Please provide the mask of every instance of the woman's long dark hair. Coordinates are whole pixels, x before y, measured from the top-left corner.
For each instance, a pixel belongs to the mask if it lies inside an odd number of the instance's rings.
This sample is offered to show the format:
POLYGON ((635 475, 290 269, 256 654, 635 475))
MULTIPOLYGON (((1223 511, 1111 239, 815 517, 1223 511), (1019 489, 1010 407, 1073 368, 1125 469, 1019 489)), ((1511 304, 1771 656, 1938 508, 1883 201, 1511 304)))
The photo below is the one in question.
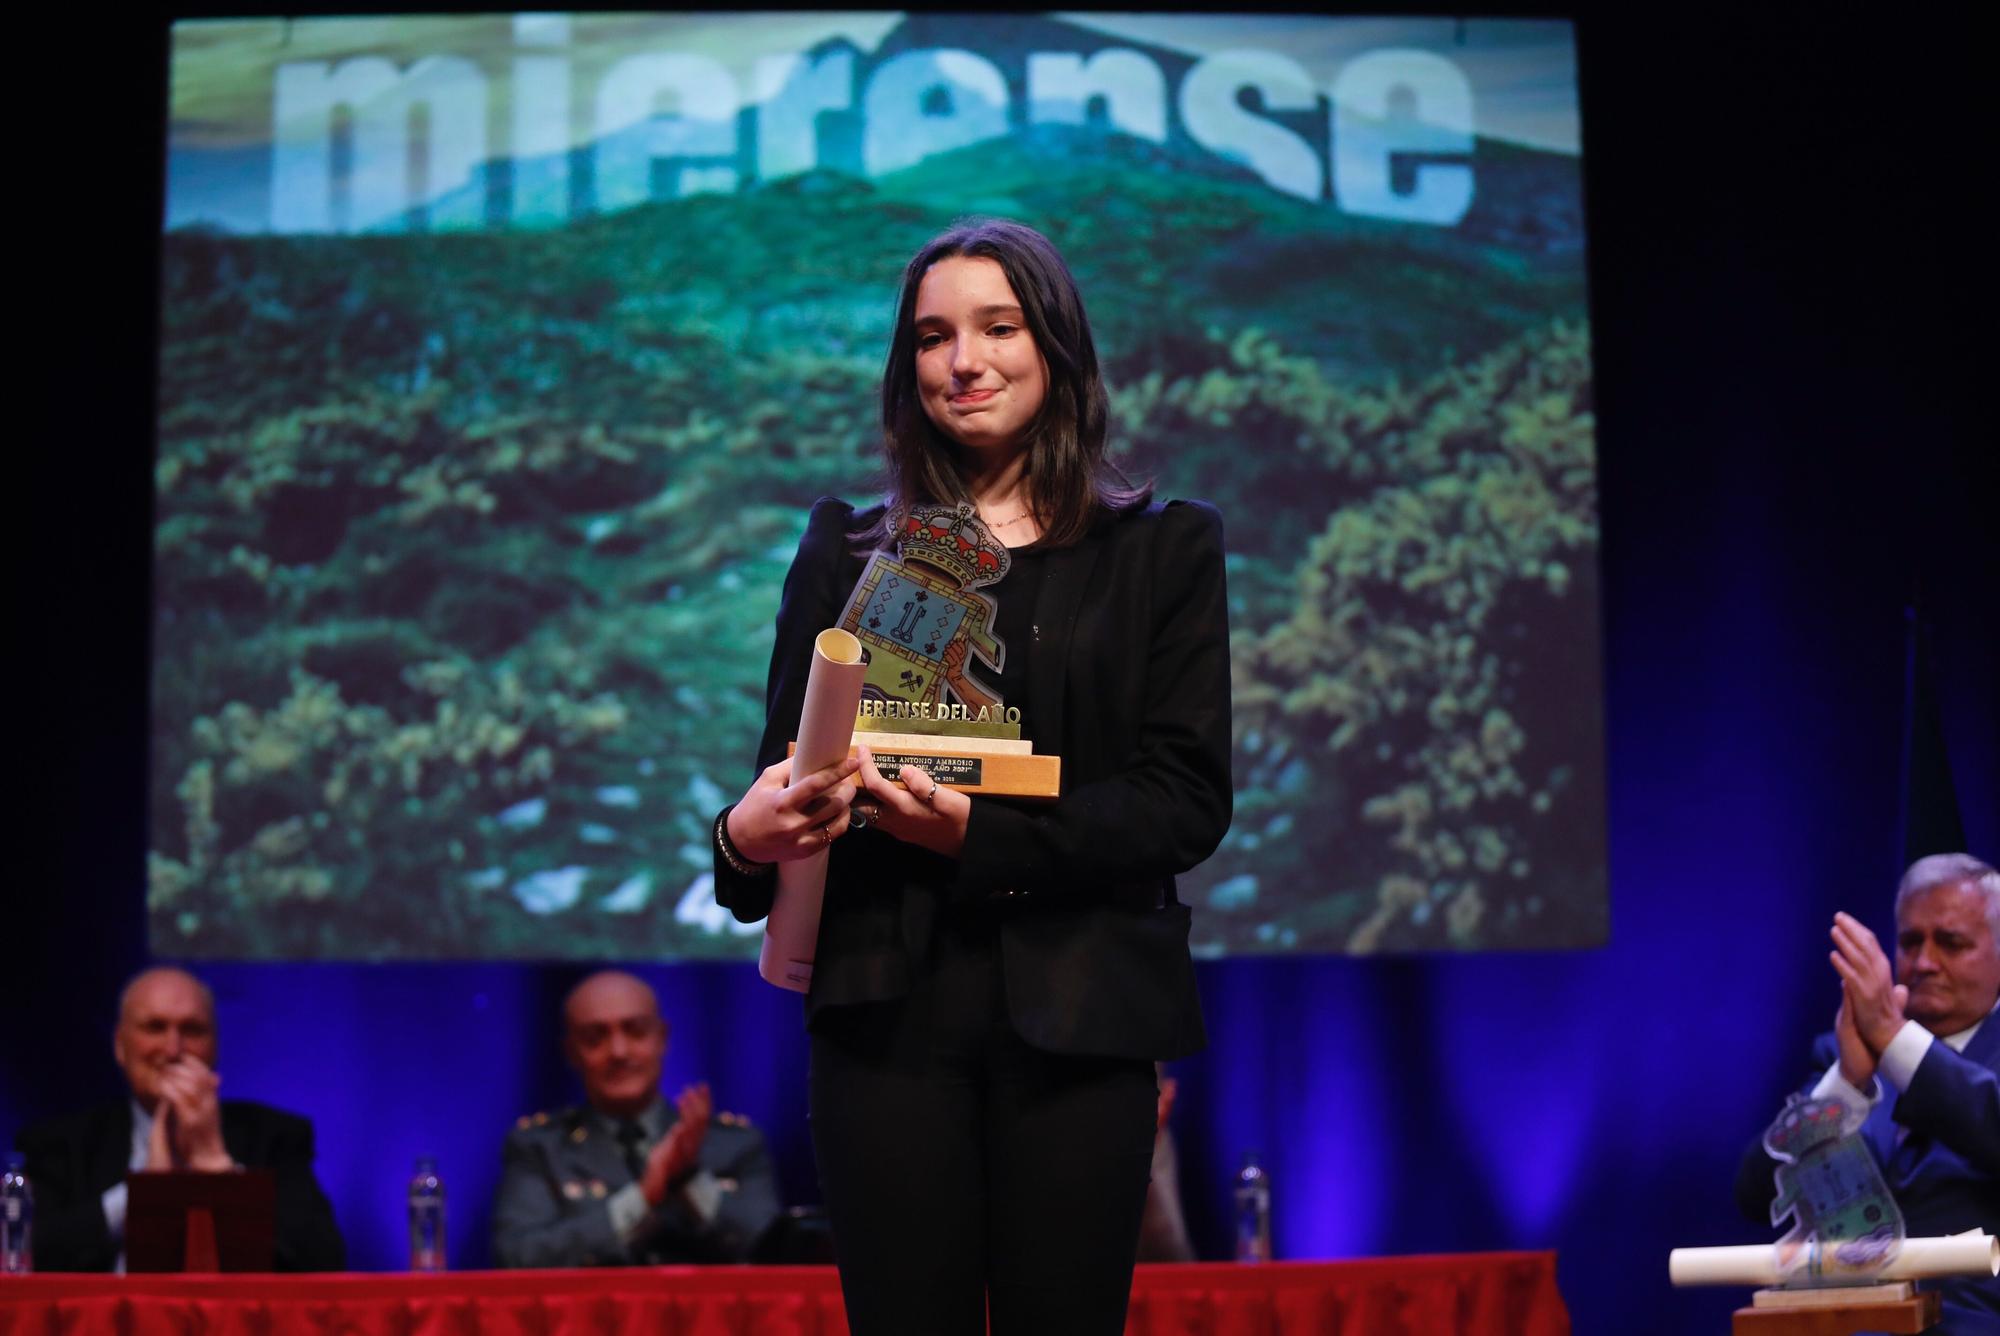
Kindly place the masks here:
POLYGON ((1086 313, 1075 279, 1053 244, 1037 230, 1007 219, 977 218, 960 222, 926 244, 906 266, 882 384, 882 419, 889 489, 884 513, 874 525, 852 536, 859 547, 884 546, 913 505, 971 501, 965 482, 966 449, 932 424, 921 403, 916 374, 915 307, 919 285, 933 264, 950 257, 988 258, 999 264, 1021 305, 1027 327, 1047 367, 1047 393, 1030 430, 1025 481, 1029 504, 1042 532, 1035 546, 1067 546, 1081 539, 1101 514, 1142 507, 1151 497, 1151 484, 1134 484, 1105 455, 1108 402, 1086 313))

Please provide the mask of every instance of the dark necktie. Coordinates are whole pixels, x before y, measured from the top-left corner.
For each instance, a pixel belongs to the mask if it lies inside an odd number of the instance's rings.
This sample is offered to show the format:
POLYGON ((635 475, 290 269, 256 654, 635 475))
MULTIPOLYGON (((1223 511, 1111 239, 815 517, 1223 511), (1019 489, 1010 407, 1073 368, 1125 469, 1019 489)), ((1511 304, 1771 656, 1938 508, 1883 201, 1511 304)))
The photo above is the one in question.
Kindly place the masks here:
POLYGON ((646 1158, 639 1148, 646 1133, 637 1120, 620 1120, 615 1135, 623 1152, 623 1157, 633 1182, 639 1182, 644 1174, 646 1158))

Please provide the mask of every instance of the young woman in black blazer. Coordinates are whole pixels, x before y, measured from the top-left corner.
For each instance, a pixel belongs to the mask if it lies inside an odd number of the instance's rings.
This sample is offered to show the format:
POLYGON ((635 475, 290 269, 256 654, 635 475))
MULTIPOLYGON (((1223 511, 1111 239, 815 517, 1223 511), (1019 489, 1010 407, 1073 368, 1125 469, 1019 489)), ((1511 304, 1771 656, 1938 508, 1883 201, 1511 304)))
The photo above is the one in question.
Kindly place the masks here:
POLYGON ((715 823, 717 899, 745 922, 768 914, 776 888, 772 865, 832 846, 817 953, 807 1005, 812 1130, 853 1332, 878 1333, 1025 1333, 1114 1333, 1122 1330, 1153 1143, 1156 1094, 1153 1062, 1196 1052, 1205 1041, 1175 877, 1209 856, 1227 829, 1231 812, 1229 675, 1221 518, 1204 502, 1153 503, 1105 458, 1106 399, 1083 303, 1068 268, 1046 238, 1019 223, 977 219, 934 238, 907 266, 881 394, 891 495, 864 511, 827 497, 816 503, 784 588, 770 673, 760 778, 715 823), (912 506, 965 502, 1010 551, 1008 574, 992 587, 1005 656, 990 694, 1019 709, 1036 751, 1062 756, 1062 796, 1050 804, 967 797, 906 766, 892 783, 863 755, 790 784, 785 747, 796 735, 814 636, 838 621, 871 550, 889 546, 912 506))

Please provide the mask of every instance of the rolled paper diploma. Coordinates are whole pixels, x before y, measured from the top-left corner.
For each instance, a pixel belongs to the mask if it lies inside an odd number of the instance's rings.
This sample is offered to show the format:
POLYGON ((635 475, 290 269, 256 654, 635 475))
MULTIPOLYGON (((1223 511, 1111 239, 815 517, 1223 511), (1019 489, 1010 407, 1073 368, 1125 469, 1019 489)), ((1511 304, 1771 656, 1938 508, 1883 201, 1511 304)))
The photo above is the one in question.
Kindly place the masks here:
MULTIPOLYGON (((1855 1283, 1885 1283, 1953 1276, 2000 1275, 2000 1238, 1979 1230, 1940 1238, 1907 1238, 1877 1276, 1855 1278, 1855 1283)), ((1669 1258, 1670 1281, 1677 1286, 1717 1285, 1778 1286, 1782 1281, 1777 1244, 1673 1249, 1669 1258)))
MULTIPOLYGON (((816 636, 803 705, 799 736, 791 761, 792 781, 842 760, 850 750, 865 670, 860 640, 845 630, 830 628, 816 636)), ((806 858, 778 864, 778 885, 760 954, 759 968, 762 978, 777 986, 804 993, 810 985, 830 849, 821 849, 806 858)))

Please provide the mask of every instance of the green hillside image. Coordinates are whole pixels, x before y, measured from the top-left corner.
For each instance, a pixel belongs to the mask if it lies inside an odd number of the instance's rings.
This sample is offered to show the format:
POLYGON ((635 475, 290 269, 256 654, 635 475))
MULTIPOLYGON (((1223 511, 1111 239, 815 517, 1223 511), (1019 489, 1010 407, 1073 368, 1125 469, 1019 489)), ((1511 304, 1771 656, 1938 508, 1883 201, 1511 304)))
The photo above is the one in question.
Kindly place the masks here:
MULTIPOLYGON (((1581 255, 1476 240, 1479 233, 1357 219, 1223 171, 1165 173, 1146 144, 1048 128, 943 156, 872 183, 828 173, 644 206, 550 230, 348 237, 233 237, 182 230, 164 239, 150 906, 155 950, 186 956, 747 958, 759 939, 712 904, 708 823, 750 781, 778 588, 814 497, 876 495, 876 392, 900 267, 924 240, 965 212, 1000 212, 1045 229, 1075 265, 1108 364, 1120 461, 1170 495, 1213 499, 1228 523, 1236 703, 1236 821, 1221 851, 1182 883, 1203 953, 1569 946, 1603 940, 1604 904, 1592 400, 1581 255)), ((1551 190, 1574 189, 1574 160, 1535 154, 1551 190)))

